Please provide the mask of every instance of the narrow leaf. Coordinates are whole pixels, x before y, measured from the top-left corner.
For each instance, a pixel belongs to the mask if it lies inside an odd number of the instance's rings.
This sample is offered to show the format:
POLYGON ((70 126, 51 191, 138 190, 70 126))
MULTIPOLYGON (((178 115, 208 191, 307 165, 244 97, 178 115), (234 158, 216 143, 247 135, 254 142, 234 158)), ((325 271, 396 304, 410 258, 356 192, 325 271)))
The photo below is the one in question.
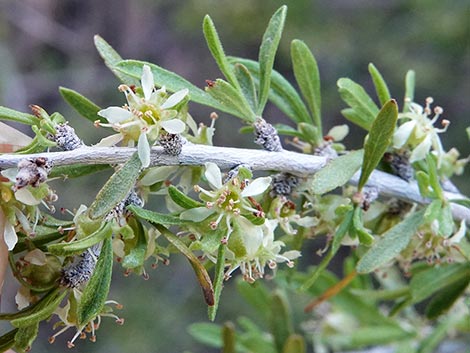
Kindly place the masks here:
POLYGON ((48 245, 48 251, 56 255, 63 256, 68 256, 82 253, 92 246, 107 238, 110 238, 112 234, 112 230, 111 223, 107 222, 103 222, 99 229, 87 236, 78 240, 67 242, 52 244, 48 245))
POLYGON ((226 244, 220 244, 218 250, 217 257, 217 261, 215 270, 214 285, 214 306, 209 306, 208 311, 209 320, 214 321, 216 316, 217 311, 220 300, 220 296, 223 288, 223 283, 225 275, 225 258, 226 244))
POLYGON ((378 114, 371 126, 367 140, 364 145, 364 155, 361 174, 358 186, 360 192, 362 188, 365 185, 370 175, 382 159, 383 155, 387 149, 391 142, 395 128, 398 115, 398 108, 395 100, 389 100, 383 107, 378 114))
POLYGON ((256 86, 252 75, 245 65, 238 63, 234 65, 234 71, 240 85, 241 90, 243 94, 250 106, 253 111, 255 111, 258 104, 258 99, 256 90, 256 86))
POLYGON ((23 124, 32 125, 39 125, 40 120, 36 117, 35 116, 30 114, 24 113, 8 108, 1 106, 0 107, 0 120, 8 120, 18 122, 23 124))
POLYGON ((185 88, 189 90, 189 96, 191 101, 204 105, 235 115, 234 111, 221 104, 207 93, 203 90, 197 87, 182 77, 157 65, 141 61, 133 60, 125 60, 120 62, 116 66, 117 70, 122 73, 138 80, 140 79, 142 72, 142 66, 147 65, 150 67, 154 77, 154 81, 157 86, 165 86, 170 91, 175 92, 185 88))
POLYGON ((236 352, 235 343, 236 342, 235 329, 234 325, 230 322, 225 322, 222 329, 223 344, 223 348, 222 353, 234 353, 236 352))
POLYGON ((137 84, 140 80, 140 76, 136 78, 122 73, 117 69, 117 64, 123 60, 119 54, 99 35, 94 35, 94 43, 97 50, 104 61, 105 64, 120 81, 128 85, 137 84))
POLYGON ((186 209, 188 209, 198 207, 202 207, 205 205, 204 204, 193 199, 185 194, 176 187, 172 185, 171 184, 168 188, 168 194, 175 203, 180 206, 186 209))
POLYGON ((139 176, 142 164, 136 151, 127 162, 117 171, 113 174, 97 195, 95 201, 90 205, 89 212, 90 218, 95 219, 106 215, 120 202, 124 200, 134 186, 138 176, 139 176))
POLYGON ((380 105, 385 105, 390 99, 391 101, 391 96, 387 85, 381 74, 374 64, 370 63, 369 64, 368 69, 373 81, 378 99, 379 99, 380 105))
POLYGON ((406 74, 405 81, 405 92, 404 103, 403 112, 408 112, 409 110, 410 103, 414 101, 415 83, 415 73, 413 70, 409 70, 406 74))
POLYGON ((251 284, 243 280, 237 280, 237 290, 242 298, 249 304, 251 305, 252 309, 256 310, 256 313, 260 315, 264 320, 268 320, 270 313, 270 307, 271 299, 270 294, 268 290, 262 282, 256 282, 251 284))
POLYGON ((217 79, 216 81, 211 83, 207 88, 206 86, 206 92, 221 104, 229 110, 237 113, 233 114, 245 121, 251 123, 255 121, 256 115, 240 92, 232 86, 227 82, 221 79, 217 79))
POLYGON ((174 246, 187 258, 191 265, 196 275, 196 277, 202 289, 205 301, 208 306, 213 306, 215 303, 214 295, 214 291, 211 280, 205 268, 199 260, 183 242, 175 235, 162 225, 153 223, 150 221, 163 236, 174 246))
POLYGON ((339 88, 339 92, 343 100, 354 110, 356 114, 360 116, 361 122, 359 125, 367 130, 369 130, 372 123, 377 115, 379 111, 376 105, 370 97, 366 92, 362 86, 347 78, 340 78, 337 83, 339 88))
POLYGON ((271 334, 273 335, 276 348, 278 352, 282 352, 284 346, 288 338, 293 332, 293 327, 291 314, 289 304, 286 298, 280 291, 276 291, 272 296, 271 301, 271 316, 269 321, 271 334))
POLYGON ((218 348, 222 348, 223 344, 222 328, 218 325, 210 323, 194 323, 189 326, 188 331, 191 336, 196 340, 208 346, 218 348))
POLYGON ((57 177, 65 179, 76 178, 106 170, 110 168, 110 166, 106 164, 96 164, 92 165, 82 164, 73 164, 75 165, 54 166, 48 176, 49 178, 53 178, 57 177))
POLYGON ((112 239, 109 237, 104 240, 98 260, 94 271, 87 285, 83 291, 77 310, 77 316, 79 327, 83 327, 101 313, 107 299, 111 282, 113 259, 112 239))
POLYGON ((100 107, 87 98, 82 95, 76 91, 63 87, 59 87, 59 91, 62 96, 67 103, 73 108, 83 117, 87 119, 93 123, 97 120, 101 122, 107 122, 105 118, 101 117, 97 114, 101 109, 100 107))
POLYGON ((131 205, 126 208, 129 210, 135 215, 140 218, 148 221, 152 223, 166 225, 170 226, 171 225, 180 225, 185 222, 181 220, 180 217, 168 214, 164 214, 151 211, 132 205, 131 205))
MULTIPOLYGON (((295 89, 280 73, 273 69, 271 75, 271 82, 269 96, 270 101, 274 104, 285 114, 295 122, 310 122, 311 120, 310 115, 304 103, 295 89)), ((240 63, 247 67, 255 80, 255 84, 259 84, 259 66, 258 62, 252 60, 234 57, 229 57, 229 61, 233 63, 240 63)))
POLYGON ((364 150, 357 150, 332 160, 322 169, 314 175, 311 188, 313 193, 321 195, 330 191, 347 183, 351 178, 360 168, 363 158, 364 150))
POLYGON ((415 233, 422 222, 425 210, 424 209, 405 218, 402 222, 385 232, 363 256, 358 263, 356 270, 360 273, 369 273, 386 264, 394 259, 408 244, 411 238, 415 233))
POLYGON ((457 280, 453 283, 444 288, 437 292, 426 307, 425 312, 427 319, 435 319, 442 314, 449 310, 455 302, 464 293, 470 282, 470 273, 466 277, 462 277, 457 280))
POLYGON ((276 11, 271 18, 267 28, 263 36, 262 42, 260 47, 259 56, 260 73, 259 98, 258 108, 256 113, 261 116, 268 99, 271 78, 271 74, 277 49, 279 44, 285 21, 287 10, 287 6, 284 5, 276 11))
POLYGON ((298 334, 291 334, 286 341, 283 348, 282 353, 306 353, 306 345, 304 337, 298 334))
POLYGON ((18 329, 13 329, 0 337, 0 352, 5 352, 9 349, 13 347, 14 343, 15 336, 18 331, 18 329))
POLYGON ((308 105, 312 113, 314 125, 316 126, 321 134, 322 129, 321 112, 321 103, 320 78, 318 66, 315 58, 306 44, 302 41, 298 40, 294 40, 291 44, 291 53, 294 75, 304 98, 308 105))
POLYGON ((20 353, 25 353, 31 351, 31 346, 33 342, 36 338, 38 334, 39 326, 39 321, 31 325, 19 328, 15 335, 15 350, 20 353))
POLYGON ((205 15, 203 22, 203 32, 208 46, 219 68, 224 75, 227 80, 233 87, 238 88, 239 86, 237 79, 233 71, 231 66, 228 61, 226 56, 221 42, 214 24, 212 20, 209 15, 205 15))

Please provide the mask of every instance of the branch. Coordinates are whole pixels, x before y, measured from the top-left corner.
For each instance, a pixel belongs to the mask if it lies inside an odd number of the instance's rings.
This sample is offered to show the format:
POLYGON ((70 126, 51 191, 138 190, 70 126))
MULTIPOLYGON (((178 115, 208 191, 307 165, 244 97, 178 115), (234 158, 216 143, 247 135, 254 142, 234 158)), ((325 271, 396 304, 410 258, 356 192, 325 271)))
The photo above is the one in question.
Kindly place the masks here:
MULTIPOLYGON (((325 166, 328 160, 326 157, 316 156, 288 151, 272 152, 261 150, 209 146, 204 145, 187 144, 183 146, 181 154, 177 156, 171 156, 163 153, 163 149, 157 146, 152 148, 151 159, 151 166, 175 165, 186 166, 202 165, 207 162, 212 162, 216 164, 222 169, 229 169, 242 164, 249 165, 253 170, 287 172, 301 176, 313 175, 325 166)), ((82 147, 71 151, 61 152, 52 152, 26 155, 12 154, 6 154, 0 155, 0 169, 15 167, 21 159, 29 158, 46 157, 55 166, 79 164, 117 164, 126 162, 136 150, 135 148, 113 147, 82 147)), ((366 186, 376 187, 382 196, 398 198, 405 201, 422 204, 428 204, 430 200, 423 198, 420 194, 416 181, 409 182, 387 173, 374 170, 366 186)), ((460 205, 452 204, 453 217, 458 220, 465 220, 470 226, 470 209, 460 205)), ((467 197, 459 193, 446 192, 446 196, 449 200, 464 199, 467 197)), ((357 185, 359 178, 359 172, 350 180, 351 184, 357 185)))

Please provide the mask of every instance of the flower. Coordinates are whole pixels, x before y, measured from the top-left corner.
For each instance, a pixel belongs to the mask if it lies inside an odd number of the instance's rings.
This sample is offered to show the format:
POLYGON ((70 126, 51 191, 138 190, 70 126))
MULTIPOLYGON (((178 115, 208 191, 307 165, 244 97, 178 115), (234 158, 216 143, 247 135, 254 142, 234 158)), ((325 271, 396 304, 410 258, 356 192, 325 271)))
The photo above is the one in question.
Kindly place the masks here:
POLYGON ((425 108, 415 103, 410 103, 410 112, 403 113, 399 115, 399 119, 410 119, 398 127, 393 137, 393 148, 402 148, 407 143, 412 150, 410 157, 411 163, 424 159, 431 149, 437 154, 438 160, 438 166, 440 166, 444 151, 438 134, 446 131, 450 121, 444 119, 441 123, 444 128, 438 129, 433 126, 443 112, 442 108, 437 106, 431 111, 432 97, 427 97, 425 108), (434 113, 434 117, 430 118, 432 113, 434 113))
POLYGON ((188 94, 188 89, 182 89, 168 96, 165 87, 155 90, 154 78, 149 65, 144 65, 141 78, 141 90, 125 85, 120 85, 118 89, 126 94, 127 104, 122 107, 111 106, 98 112, 99 115, 107 119, 109 123, 96 123, 101 126, 112 127, 115 131, 119 132, 118 136, 109 137, 102 143, 117 143, 122 141, 125 144, 133 143, 137 142, 139 156, 144 167, 148 166, 150 162, 150 146, 156 142, 162 130, 170 134, 180 134, 185 130, 186 124, 180 119, 184 117, 177 106, 184 101, 188 94))
POLYGON ((181 220, 190 220, 194 222, 200 222, 205 220, 212 215, 216 215, 215 220, 210 220, 210 228, 214 230, 222 223, 227 227, 227 232, 222 241, 227 242, 229 237, 233 230, 232 220, 243 218, 254 216, 258 218, 264 217, 264 213, 253 197, 262 194, 267 190, 271 183, 271 177, 262 177, 252 180, 242 180, 237 176, 223 183, 221 171, 216 164, 209 162, 205 166, 206 169, 204 174, 212 190, 206 190, 197 185, 195 187, 196 192, 200 192, 200 198, 206 202, 206 206, 193 208, 185 211, 180 214, 181 220))

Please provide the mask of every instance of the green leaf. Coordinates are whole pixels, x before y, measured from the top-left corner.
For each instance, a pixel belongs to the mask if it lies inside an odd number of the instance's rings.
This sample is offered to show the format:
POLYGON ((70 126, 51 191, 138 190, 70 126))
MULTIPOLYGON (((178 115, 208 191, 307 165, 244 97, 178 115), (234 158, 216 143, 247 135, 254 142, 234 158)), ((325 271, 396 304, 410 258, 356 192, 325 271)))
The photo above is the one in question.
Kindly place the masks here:
POLYGON ((48 176, 49 178, 53 178, 57 177, 65 179, 76 178, 106 170, 111 167, 107 164, 97 164, 93 165, 81 164, 73 164, 75 165, 54 166, 48 176))
POLYGON ((391 101, 391 96, 389 90, 389 89, 383 77, 379 71, 375 66, 373 63, 369 63, 368 69, 373 81, 378 99, 379 99, 380 105, 385 105, 390 99, 391 101))
POLYGON ((144 265, 145 257, 147 250, 147 238, 143 227, 141 223, 135 219, 132 219, 134 227, 131 231, 133 232, 135 242, 129 253, 124 258, 122 264, 124 268, 132 269, 136 269, 144 265))
POLYGON ((212 20, 209 15, 205 15, 203 22, 203 32, 208 46, 219 68, 224 75, 228 82, 235 88, 239 88, 239 84, 230 64, 229 63, 226 56, 221 42, 214 24, 212 20))
POLYGON ((446 199, 441 186, 436 163, 434 158, 432 154, 427 154, 426 159, 428 169, 429 183, 431 187, 434 191, 437 198, 441 199, 443 201, 447 200, 446 199))
POLYGON ((343 100, 354 110, 356 115, 360 120, 354 122, 363 128, 369 130, 379 111, 376 105, 366 92, 362 86, 347 78, 340 78, 337 83, 339 88, 339 92, 343 100))
POLYGON ((217 261, 215 270, 214 287, 214 306, 209 306, 208 311, 209 320, 214 321, 216 316, 217 310, 219 305, 220 297, 223 287, 223 283, 225 275, 225 258, 226 244, 220 244, 218 250, 217 257, 217 261))
POLYGON ((395 100, 390 100, 383 106, 371 126, 369 134, 364 146, 364 155, 361 174, 358 185, 358 189, 360 192, 373 171, 382 159, 383 155, 387 149, 391 142, 395 128, 398 115, 398 108, 395 100))
MULTIPOLYGON (((275 70, 272 70, 271 77, 271 82, 269 94, 269 100, 273 103, 285 114, 295 122, 310 122, 311 120, 310 115, 304 103, 295 89, 280 73, 275 70)), ((252 60, 235 57, 229 57, 229 61, 233 63, 240 63, 247 67, 255 79, 255 83, 259 83, 259 66, 258 62, 252 60)))
POLYGON ((243 94, 250 106, 251 110, 255 111, 258 104, 258 100, 257 96, 256 87, 253 76, 245 65, 238 63, 234 65, 234 71, 238 81, 240 85, 240 88, 243 94))
POLYGON ((360 243, 364 245, 369 246, 373 243, 374 239, 374 238, 366 229, 363 224, 362 215, 362 210, 361 208, 356 206, 354 210, 353 220, 352 225, 350 229, 351 233, 354 233, 359 239, 360 243))
POLYGON ((140 76, 136 78, 132 77, 128 75, 121 73, 117 68, 117 64, 123 60, 121 56, 101 37, 98 35, 94 35, 94 43, 97 50, 104 61, 105 64, 120 81, 128 85, 137 84, 140 80, 140 76))
POLYGON ((256 113, 261 116, 268 99, 271 78, 271 74, 277 49, 280 41, 285 21, 287 10, 287 6, 284 5, 277 10, 271 18, 267 28, 264 34, 260 48, 259 55, 260 78, 259 91, 259 97, 258 108, 256 113))
POLYGON ((439 233, 444 237, 448 237, 452 235, 454 230, 454 223, 451 206, 449 202, 445 202, 438 215, 439 229, 439 233))
POLYGON ((32 125, 39 125, 40 121, 38 118, 33 115, 21 112, 1 106, 0 107, 0 120, 6 120, 18 122, 23 124, 32 125))
POLYGON ((170 185, 167 190, 168 190, 168 194, 175 203, 180 206, 186 209, 189 209, 197 207, 202 207, 205 205, 204 204, 193 199, 188 196, 181 191, 176 187, 172 185, 170 185))
POLYGON ((361 165, 364 151, 362 150, 357 150, 332 160, 322 169, 314 175, 311 188, 313 193, 321 195, 347 183, 351 178, 359 169, 361 165))
POLYGON ((251 305, 252 309, 256 310, 257 314, 261 315, 264 320, 268 319, 270 314, 271 300, 269 292, 265 285, 262 282, 258 281, 252 284, 249 283, 241 279, 237 280, 237 290, 242 298, 249 304, 251 305))
POLYGON ((251 108, 239 91, 232 86, 227 82, 221 79, 217 79, 216 81, 211 83, 207 88, 206 86, 206 92, 212 96, 216 100, 225 107, 231 111, 238 112, 235 115, 245 121, 251 123, 255 121, 256 117, 255 113, 251 109, 251 108))
POLYGON ((165 225, 169 226, 174 225, 180 225, 185 223, 185 221, 181 220, 178 216, 174 216, 169 214, 165 214, 159 213, 152 211, 147 210, 134 205, 131 205, 126 208, 130 211, 135 215, 140 218, 148 221, 152 223, 165 225))
POLYGON ((313 125, 309 123, 306 123, 302 122, 298 124, 298 129, 299 131, 302 135, 302 139, 307 142, 311 144, 313 146, 317 146, 321 143, 322 139, 322 136, 318 128, 313 125))
POLYGON ((234 325, 230 322, 225 322, 222 329, 223 345, 223 349, 222 353, 234 353, 236 352, 235 343, 236 342, 235 329, 234 325))
POLYGON ((320 74, 316 60, 309 48, 303 41, 295 40, 291 44, 291 53, 294 75, 304 98, 308 105, 312 113, 314 125, 318 128, 321 137, 322 133, 321 108, 320 74))
POLYGON ((30 351, 32 343, 36 338, 38 334, 39 326, 39 321, 31 325, 19 328, 15 335, 15 350, 20 353, 25 353, 30 351))
POLYGON ((284 294, 277 290, 271 297, 271 314, 269 322, 271 334, 273 335, 277 352, 282 353, 285 344, 288 338, 293 332, 293 327, 291 314, 289 304, 284 294))
POLYGON ((109 237, 104 240, 98 260, 94 271, 87 285, 84 289, 77 308, 77 316, 79 328, 82 328, 89 322, 102 312, 104 306, 108 296, 111 282, 113 260, 112 239, 109 237))
POLYGON ((418 303, 440 290, 453 285, 456 283, 460 283, 465 278, 470 278, 470 263, 454 263, 456 264, 442 265, 439 267, 433 267, 415 274, 410 281, 410 286, 413 303, 418 303))
POLYGON ((124 200, 135 185, 137 178, 140 174, 142 165, 137 152, 135 152, 126 163, 115 172, 101 189, 89 209, 89 215, 91 219, 96 219, 105 216, 120 202, 124 200))
POLYGON ((79 113, 79 114, 93 123, 97 120, 101 122, 107 122, 106 118, 101 117, 97 114, 101 109, 100 107, 87 98, 82 95, 76 91, 63 87, 59 87, 59 91, 62 96, 67 103, 79 113))
POLYGON ((188 326, 188 331, 191 336, 198 341, 208 346, 218 348, 222 348, 223 344, 222 337, 222 328, 218 325, 210 323, 195 323, 188 326))
POLYGON ((187 88, 189 91, 189 96, 191 101, 204 105, 235 115, 237 115, 234 111, 221 104, 207 93, 203 90, 197 87, 182 77, 172 72, 162 68, 155 64, 134 60, 125 60, 118 63, 116 67, 120 72, 139 80, 142 74, 142 66, 147 65, 150 67, 154 77, 154 81, 157 86, 165 86, 168 91, 175 92, 187 88))
POLYGON ((431 300, 426 307, 425 312, 427 319, 435 319, 442 314, 452 307, 456 300, 460 298, 465 291, 470 282, 470 274, 465 277, 460 278, 451 284, 443 288, 437 292, 431 300))
POLYGON ((409 70, 406 74, 405 83, 405 92, 404 103, 403 112, 407 112, 409 111, 410 103, 414 101, 415 81, 415 73, 413 70, 409 70))
POLYGON ((431 195, 430 186, 430 179, 428 175, 423 171, 416 171, 415 175, 420 192, 420 194, 424 197, 428 197, 431 195))
POLYGON ((356 269, 359 273, 369 273, 386 264, 397 256, 408 244, 411 238, 422 223, 425 210, 422 210, 409 216, 382 235, 380 239, 379 237, 374 244, 363 256, 358 263, 356 269))
POLYGON ((202 289, 205 301, 208 306, 213 306, 215 303, 214 295, 214 291, 211 280, 205 268, 199 260, 183 242, 175 235, 163 226, 159 224, 154 223, 150 221, 161 234, 174 246, 187 258, 191 265, 195 273, 197 279, 202 289))
POLYGON ((306 353, 306 345, 304 337, 298 334, 291 334, 288 338, 283 348, 282 353, 306 353))
POLYGON ((20 317, 12 320, 10 323, 14 326, 18 328, 24 328, 38 323, 49 318, 67 294, 66 290, 61 292, 57 288, 49 293, 46 300, 42 301, 40 305, 35 306, 33 310, 29 315, 20 317))
POLYGON ((13 347, 14 343, 15 336, 18 331, 18 329, 13 329, 0 337, 0 352, 4 352, 13 347))

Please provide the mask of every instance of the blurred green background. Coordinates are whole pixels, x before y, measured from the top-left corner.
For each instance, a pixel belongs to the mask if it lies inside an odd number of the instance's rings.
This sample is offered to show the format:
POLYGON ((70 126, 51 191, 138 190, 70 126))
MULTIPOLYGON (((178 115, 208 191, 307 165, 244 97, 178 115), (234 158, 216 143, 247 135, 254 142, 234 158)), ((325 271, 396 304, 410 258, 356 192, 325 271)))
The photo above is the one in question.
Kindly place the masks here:
MULTIPOLYGON (((214 79, 220 75, 205 45, 201 28, 203 16, 208 13, 213 18, 228 54, 256 59, 261 37, 271 14, 284 3, 289 7, 285 30, 274 67, 293 82, 289 54, 290 41, 296 38, 303 39, 310 47, 318 60, 322 82, 323 106, 326 128, 346 122, 339 112, 344 106, 337 93, 336 82, 339 77, 347 76, 360 83, 372 93, 372 84, 367 71, 368 62, 373 62, 381 71, 389 85, 393 96, 402 101, 405 72, 414 68, 417 79, 416 101, 422 104, 427 96, 433 96, 436 103, 444 108, 444 118, 451 121, 447 134, 442 137, 446 149, 456 145, 463 157, 470 154, 469 142, 464 130, 470 123, 470 2, 466 0, 441 1, 437 0, 331 0, 327 1, 299 0, 291 1, 263 0, 209 0, 169 1, 147 0, 0 0, 0 104, 22 111, 29 111, 28 104, 38 104, 50 112, 61 111, 87 144, 96 143, 103 134, 81 119, 61 101, 57 88, 63 86, 77 90, 103 107, 122 104, 125 98, 116 90, 118 82, 102 63, 93 46, 93 35, 98 33, 111 43, 123 57, 150 61, 178 73, 200 87, 204 87, 206 79, 214 79)), ((150 270, 150 281, 132 276, 123 280, 122 270, 116 267, 111 297, 126 305, 121 314, 127 319, 123 327, 105 319, 96 343, 80 342, 77 352, 212 352, 193 341, 186 331, 187 324, 207 320, 202 297, 188 265, 183 258, 173 257, 171 266, 150 270)), ((104 174, 99 177, 88 178, 81 183, 55 183, 61 197, 57 206, 73 208, 90 202, 108 175, 104 174), (84 182, 88 192, 82 192, 84 182)), ((221 113, 217 125, 215 145, 254 147, 250 137, 232 133, 241 126, 238 120, 221 113)), ((249 312, 238 299, 232 283, 227 283, 218 320, 235 319, 236 315, 249 312)), ((44 337, 33 346, 33 352, 61 352, 66 350, 63 339, 50 346, 44 337)), ((191 111, 196 121, 208 123, 211 110, 193 104, 191 111)), ((365 132, 353 128, 345 144, 352 147, 359 147, 365 132)), ((469 170, 455 182, 465 194, 470 194, 469 170)), ((276 110, 270 107, 264 117, 271 122, 289 122, 276 110)), ((8 293, 14 295, 16 288, 8 287, 3 298, 2 311, 14 308, 8 293)), ((46 338, 50 333, 50 325, 41 330, 46 338)))

